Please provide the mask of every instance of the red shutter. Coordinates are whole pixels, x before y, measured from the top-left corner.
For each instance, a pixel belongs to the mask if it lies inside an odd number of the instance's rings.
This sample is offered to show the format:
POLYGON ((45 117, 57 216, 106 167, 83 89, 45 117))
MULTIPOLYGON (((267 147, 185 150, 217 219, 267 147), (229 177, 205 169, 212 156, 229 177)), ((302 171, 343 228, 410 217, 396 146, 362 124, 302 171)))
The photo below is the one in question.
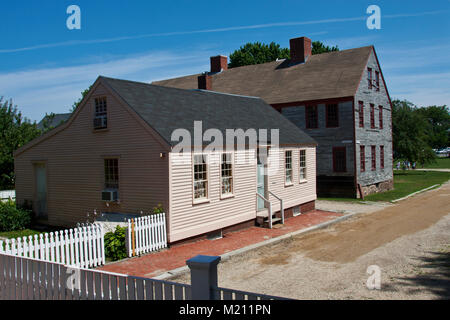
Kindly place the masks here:
POLYGON ((364 126, 364 103, 361 101, 359 101, 359 127, 363 128, 364 126))
POLYGON ((371 128, 374 129, 375 129, 375 120, 374 111, 375 113, 374 107, 375 109, 374 104, 370 104, 370 118, 371 128))
POLYGON ((380 168, 383 169, 384 167, 384 146, 380 146, 380 168))
POLYGON ((379 128, 382 129, 383 129, 383 107, 381 106, 379 106, 379 128))
POLYGON ((372 171, 375 171, 376 169, 376 146, 371 146, 372 160, 372 171))
POLYGON ((365 172, 365 146, 360 146, 360 170, 361 172, 365 172))

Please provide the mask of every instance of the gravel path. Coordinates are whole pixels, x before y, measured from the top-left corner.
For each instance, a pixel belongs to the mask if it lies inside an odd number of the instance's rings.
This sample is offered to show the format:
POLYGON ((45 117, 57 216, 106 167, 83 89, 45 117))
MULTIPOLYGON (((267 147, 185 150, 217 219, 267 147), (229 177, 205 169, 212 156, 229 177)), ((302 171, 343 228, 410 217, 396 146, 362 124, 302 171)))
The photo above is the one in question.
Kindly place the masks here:
MULTIPOLYGON (((300 299, 450 299, 450 185, 446 184, 442 187, 386 207, 378 211, 361 215, 327 229, 296 237, 237 256, 222 262, 219 266, 219 285, 223 287, 300 299), (373 264, 381 268, 381 290, 367 290, 366 283, 369 276, 366 269, 373 264)), ((189 274, 184 274, 170 280, 189 283, 189 274)))

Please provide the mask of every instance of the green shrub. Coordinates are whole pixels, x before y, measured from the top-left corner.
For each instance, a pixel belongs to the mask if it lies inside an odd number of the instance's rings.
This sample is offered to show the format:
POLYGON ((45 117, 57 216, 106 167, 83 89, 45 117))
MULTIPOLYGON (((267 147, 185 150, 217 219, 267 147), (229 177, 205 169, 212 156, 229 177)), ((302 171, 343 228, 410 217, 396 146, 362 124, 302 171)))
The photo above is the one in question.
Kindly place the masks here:
POLYGON ((153 208, 152 211, 151 215, 152 214, 155 214, 164 213, 164 209, 162 205, 160 204, 158 204, 158 206, 153 208))
POLYGON ((5 203, 0 202, 0 232, 14 231, 26 229, 31 223, 32 215, 30 210, 21 209, 17 208, 14 201, 9 201, 5 203))
POLYGON ((104 237, 105 249, 105 255, 109 260, 115 261, 123 259, 127 257, 125 238, 126 238, 126 228, 124 227, 117 226, 115 232, 110 232, 106 233, 104 237))

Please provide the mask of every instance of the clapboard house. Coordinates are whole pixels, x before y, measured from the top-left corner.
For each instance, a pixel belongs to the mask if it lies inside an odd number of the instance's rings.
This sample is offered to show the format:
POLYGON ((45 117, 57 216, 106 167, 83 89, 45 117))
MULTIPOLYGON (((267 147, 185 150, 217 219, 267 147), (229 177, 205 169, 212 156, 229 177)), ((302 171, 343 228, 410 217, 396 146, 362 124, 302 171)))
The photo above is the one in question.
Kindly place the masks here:
POLYGON ((314 209, 316 197, 316 142, 261 99, 257 97, 246 97, 203 90, 184 90, 100 76, 67 121, 15 151, 16 199, 18 204, 31 204, 38 219, 44 223, 57 226, 72 226, 79 222, 86 222, 86 212, 107 213, 111 216, 121 217, 126 214, 148 213, 154 206, 162 205, 166 214, 168 239, 170 243, 218 232, 225 232, 257 224, 264 226, 269 214, 283 215, 288 218, 314 209), (260 139, 257 145, 241 147, 233 140, 226 148, 208 149, 209 143, 200 136, 200 142, 196 140, 195 122, 201 122, 204 133, 211 129, 225 136, 228 129, 256 130, 268 130, 267 139, 260 139), (190 147, 180 152, 177 148, 180 138, 173 133, 181 131, 194 138, 190 147), (272 130, 278 131, 278 139, 272 138, 272 130), (261 160, 260 154, 265 154, 266 161, 261 160))
POLYGON ((159 85, 181 88, 204 88, 210 90, 243 95, 258 96, 284 115, 318 142, 317 155, 317 194, 327 196, 331 195, 359 197, 393 188, 393 167, 391 101, 374 47, 370 46, 334 52, 312 55, 311 40, 305 37, 290 39, 291 60, 279 60, 262 64, 245 66, 228 69, 226 56, 211 57, 211 72, 154 82, 159 85))

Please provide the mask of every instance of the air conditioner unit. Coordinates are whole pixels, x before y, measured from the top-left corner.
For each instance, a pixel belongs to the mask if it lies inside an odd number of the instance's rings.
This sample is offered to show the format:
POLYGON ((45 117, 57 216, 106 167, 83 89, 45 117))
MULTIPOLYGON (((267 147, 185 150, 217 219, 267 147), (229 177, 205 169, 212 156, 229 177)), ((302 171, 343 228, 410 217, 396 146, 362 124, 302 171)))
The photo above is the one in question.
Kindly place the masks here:
POLYGON ((102 191, 102 201, 109 202, 113 202, 118 200, 118 190, 116 189, 107 189, 102 191))
POLYGON ((95 117, 94 120, 94 129, 98 129, 107 128, 107 118, 106 116, 103 116, 99 117, 95 117))

